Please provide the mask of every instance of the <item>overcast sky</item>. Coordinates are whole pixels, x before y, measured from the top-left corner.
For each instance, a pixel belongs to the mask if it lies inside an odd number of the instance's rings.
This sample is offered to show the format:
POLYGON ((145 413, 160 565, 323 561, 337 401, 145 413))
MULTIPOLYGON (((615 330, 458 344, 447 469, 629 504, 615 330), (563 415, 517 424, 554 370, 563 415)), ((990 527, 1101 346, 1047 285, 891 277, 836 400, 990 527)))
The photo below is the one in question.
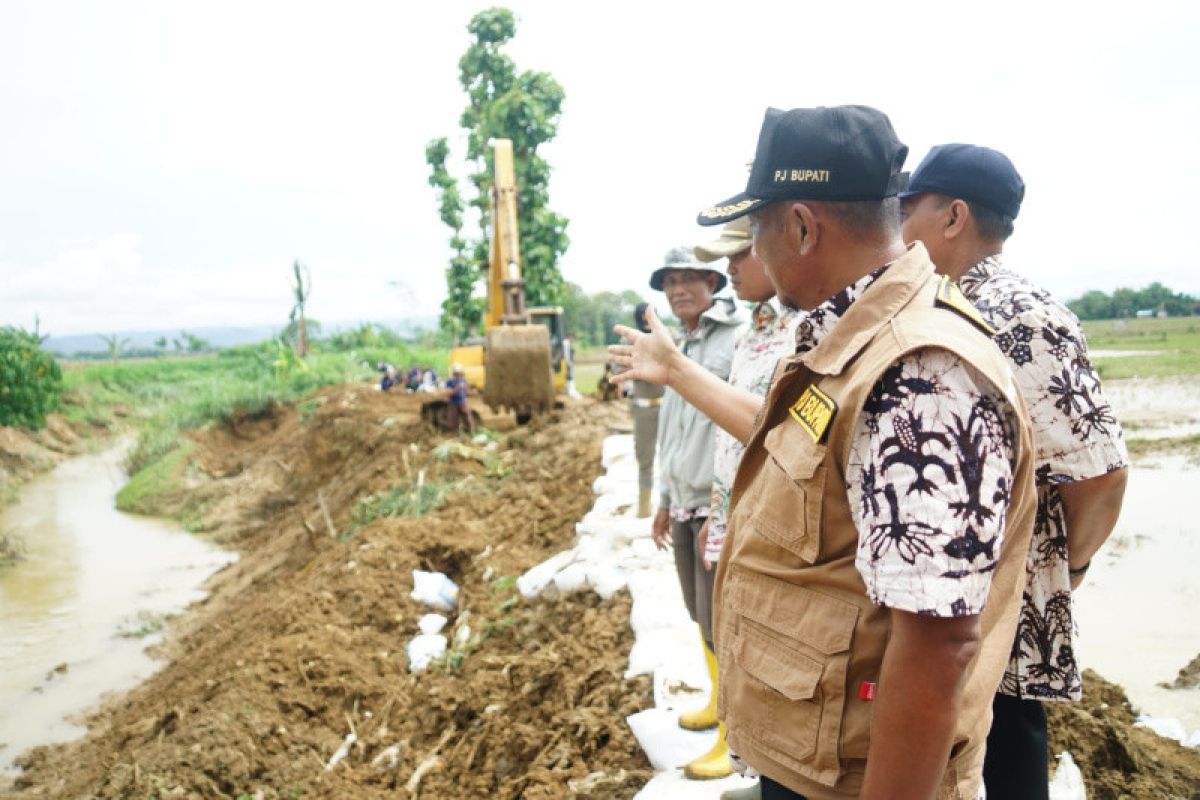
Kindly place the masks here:
MULTIPOLYGON (((466 100, 457 83, 457 61, 470 40, 464 26, 482 2, 170 2, 3 0, 0 14, 0 324, 32 326, 35 312, 51 334, 286 322, 291 263, 296 257, 311 266, 314 286, 310 315, 327 323, 436 314, 443 294, 448 231, 439 222, 422 152, 428 139, 449 134, 462 155, 457 119, 466 100)), ((1020 3, 614 2, 587 4, 558 1, 508 3, 518 13, 518 34, 508 50, 520 67, 551 72, 567 91, 559 138, 544 150, 554 169, 550 204, 570 219, 571 248, 560 263, 565 277, 591 290, 635 288, 650 297, 644 281, 668 248, 707 237, 693 222, 698 209, 742 190, 764 109, 863 102, 887 111, 910 151, 910 169, 933 143, 963 141, 993 146, 1011 155, 1029 188, 1009 251, 1010 263, 1061 296, 1161 280, 1177 290, 1200 293, 1195 244, 1200 178, 1200 3, 1020 3)))

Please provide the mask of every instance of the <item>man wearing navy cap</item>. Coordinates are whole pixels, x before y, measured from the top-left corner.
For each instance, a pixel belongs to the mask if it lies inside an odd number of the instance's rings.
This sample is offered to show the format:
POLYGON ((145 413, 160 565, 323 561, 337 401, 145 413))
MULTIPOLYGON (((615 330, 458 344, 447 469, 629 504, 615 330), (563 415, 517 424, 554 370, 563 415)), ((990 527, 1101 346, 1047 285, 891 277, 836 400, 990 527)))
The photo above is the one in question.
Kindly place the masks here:
POLYGON ((988 742, 984 773, 988 800, 1047 800, 1047 722, 1041 702, 1079 700, 1082 694, 1071 609, 1071 590, 1081 582, 1093 556, 1112 531, 1120 511, 1128 470, 1128 459, 1121 430, 1088 357, 1085 339, 1076 316, 1047 292, 1003 266, 1003 242, 1010 236, 1024 196, 1025 184, 1009 159, 997 150, 965 144, 935 146, 917 168, 901 196, 904 239, 923 242, 939 271, 953 279, 997 333, 994 339, 1008 359, 1029 408, 1034 430, 1036 476, 1040 491, 1034 535, 1027 562, 1028 581, 1013 652, 993 705, 994 719, 988 742))
POLYGON ((751 214, 755 249, 783 303, 799 310, 795 355, 780 361, 765 400, 731 388, 681 358, 661 329, 646 333, 620 328, 630 344, 609 349, 628 377, 665 383, 747 444, 736 475, 715 587, 714 626, 722 682, 718 705, 732 751, 762 774, 762 797, 819 800, 850 798, 975 798, 979 792, 991 706, 1015 633, 1035 501, 1029 424, 1004 359, 983 330, 987 326, 952 283, 938 278, 924 248, 901 241, 897 198, 906 151, 885 115, 870 107, 767 110, 746 191, 700 213, 703 226, 751 214))

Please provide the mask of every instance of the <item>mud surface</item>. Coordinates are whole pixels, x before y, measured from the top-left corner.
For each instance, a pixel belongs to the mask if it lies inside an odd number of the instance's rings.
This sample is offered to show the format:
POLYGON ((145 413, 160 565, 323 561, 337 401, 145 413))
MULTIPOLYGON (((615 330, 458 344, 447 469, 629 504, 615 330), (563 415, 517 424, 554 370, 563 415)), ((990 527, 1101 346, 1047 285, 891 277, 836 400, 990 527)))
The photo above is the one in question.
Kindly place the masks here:
POLYGON ((590 508, 602 437, 619 411, 588 403, 503 435, 491 452, 423 428, 414 399, 341 386, 321 392, 308 402, 200 433, 184 477, 189 490, 174 502, 199 504, 209 534, 242 550, 243 558, 216 577, 210 598, 178 626, 161 671, 87 720, 92 732, 79 743, 34 749, 20 761, 26 771, 4 797, 356 797, 502 798, 631 797, 651 773, 622 717, 651 705, 649 680, 622 679, 631 640, 626 594, 606 603, 585 594, 547 604, 521 601, 509 578, 574 542, 574 522, 590 508), (443 570, 462 586, 457 624, 470 629, 449 659, 422 674, 410 675, 403 649, 427 609, 409 598, 412 568, 443 570), (422 483, 455 487, 445 506, 420 518, 382 518, 356 528, 351 517, 358 499, 419 479, 422 483), (350 733, 355 740, 344 760, 326 768, 350 733))
POLYGON ((1140 800, 1147 797, 1157 800, 1195 800, 1200 797, 1200 753, 1134 725, 1136 715, 1122 689, 1089 670, 1084 671, 1084 701, 1077 703, 1047 703, 1051 756, 1066 750, 1071 752, 1083 774, 1089 800, 1140 800))

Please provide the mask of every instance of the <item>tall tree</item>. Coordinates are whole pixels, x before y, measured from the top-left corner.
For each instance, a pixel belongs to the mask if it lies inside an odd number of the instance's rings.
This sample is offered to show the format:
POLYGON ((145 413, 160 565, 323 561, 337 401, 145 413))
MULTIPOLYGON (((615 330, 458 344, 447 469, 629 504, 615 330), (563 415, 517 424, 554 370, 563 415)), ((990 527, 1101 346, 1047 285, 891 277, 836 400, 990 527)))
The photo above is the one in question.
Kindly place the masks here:
POLYGON ((482 307, 473 298, 474 288, 485 271, 489 255, 490 197, 493 181, 489 142, 496 137, 512 139, 518 192, 518 220, 523 274, 529 305, 553 305, 563 302, 563 281, 556 262, 569 245, 566 218, 549 209, 550 165, 538 153, 538 148, 555 137, 565 93, 549 73, 519 70, 501 48, 516 35, 516 19, 510 10, 493 7, 475 15, 466 28, 475 39, 459 61, 460 82, 469 100, 459 122, 467 134, 467 158, 473 169, 468 178, 474 195, 466 202, 446 166, 450 151, 445 138, 434 140, 426 147, 426 158, 431 167, 430 184, 439 190, 440 217, 453 231, 451 243, 454 253, 447 271, 448 297, 443 306, 442 327, 460 337, 477 328, 482 307), (483 235, 470 240, 463 237, 463 213, 468 205, 479 213, 483 235))

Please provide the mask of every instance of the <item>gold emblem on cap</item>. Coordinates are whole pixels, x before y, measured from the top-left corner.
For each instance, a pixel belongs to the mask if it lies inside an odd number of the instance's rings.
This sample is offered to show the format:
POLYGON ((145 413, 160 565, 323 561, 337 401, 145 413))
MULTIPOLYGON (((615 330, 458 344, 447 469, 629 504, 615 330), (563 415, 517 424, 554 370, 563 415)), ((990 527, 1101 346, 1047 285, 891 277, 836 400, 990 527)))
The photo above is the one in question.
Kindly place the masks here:
POLYGON ((721 206, 714 206, 701 212, 700 216, 708 218, 718 218, 725 217, 743 210, 755 204, 759 201, 752 198, 748 198, 737 203, 721 206))

